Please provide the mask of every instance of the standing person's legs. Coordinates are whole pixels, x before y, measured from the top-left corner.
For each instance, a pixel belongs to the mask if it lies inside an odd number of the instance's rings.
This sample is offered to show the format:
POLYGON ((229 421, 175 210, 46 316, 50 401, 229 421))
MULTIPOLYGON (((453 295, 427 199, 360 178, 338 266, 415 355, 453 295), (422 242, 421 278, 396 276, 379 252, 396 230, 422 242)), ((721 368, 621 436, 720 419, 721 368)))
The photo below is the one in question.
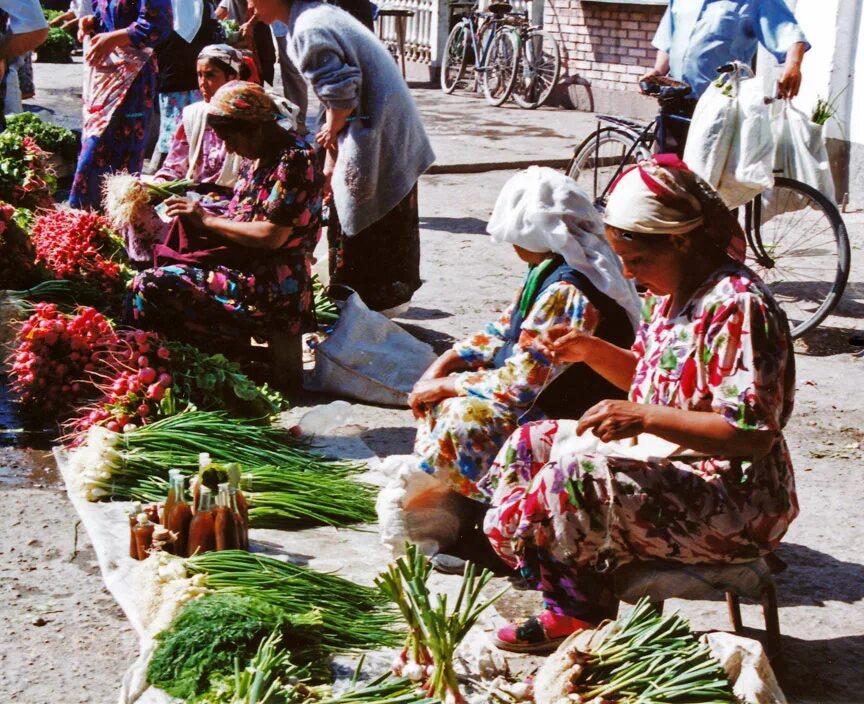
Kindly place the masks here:
POLYGON ((308 87, 305 80, 300 72, 290 59, 287 53, 287 40, 285 36, 276 38, 278 53, 278 58, 283 86, 283 93, 285 98, 296 105, 299 109, 297 121, 298 129, 301 133, 306 133, 306 119, 308 108, 308 87))

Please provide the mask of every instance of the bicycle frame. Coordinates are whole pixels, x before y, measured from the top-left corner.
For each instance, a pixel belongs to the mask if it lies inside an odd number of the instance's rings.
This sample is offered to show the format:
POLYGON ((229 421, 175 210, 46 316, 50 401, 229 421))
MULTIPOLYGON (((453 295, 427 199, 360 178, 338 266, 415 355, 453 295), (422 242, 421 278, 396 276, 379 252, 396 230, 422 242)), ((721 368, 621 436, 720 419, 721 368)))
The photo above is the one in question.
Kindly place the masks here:
POLYGON ((497 18, 493 15, 479 15, 473 14, 462 18, 461 22, 467 25, 471 39, 472 47, 474 55, 474 66, 475 72, 481 73, 487 69, 486 60, 493 41, 498 22, 497 18), (490 28, 484 47, 480 47, 478 41, 480 29, 484 27, 484 21, 490 28), (475 19, 480 17, 480 23, 475 19))

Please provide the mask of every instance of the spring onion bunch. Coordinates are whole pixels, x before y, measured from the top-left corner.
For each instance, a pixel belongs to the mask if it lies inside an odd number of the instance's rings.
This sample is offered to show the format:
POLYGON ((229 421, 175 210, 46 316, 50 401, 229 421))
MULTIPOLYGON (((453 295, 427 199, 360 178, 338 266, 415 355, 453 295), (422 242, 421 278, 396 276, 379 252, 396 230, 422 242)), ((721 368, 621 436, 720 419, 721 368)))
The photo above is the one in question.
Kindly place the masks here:
POLYGON ((475 564, 468 562, 460 591, 452 610, 448 608, 446 595, 438 595, 434 603, 427 583, 431 570, 431 563, 415 545, 407 544, 405 556, 400 558, 376 579, 376 584, 383 593, 396 604, 408 626, 409 631, 403 652, 394 669, 397 674, 404 674, 412 679, 425 680, 424 687, 429 694, 443 702, 464 702, 453 666, 453 657, 456 649, 484 611, 503 595, 504 589, 487 601, 481 601, 482 591, 492 578, 492 573, 484 569, 478 576, 475 564))
POLYGON ((318 276, 314 275, 312 280, 313 286, 313 302, 316 318, 319 324, 329 325, 335 322, 339 319, 340 312, 334 301, 328 295, 325 287, 318 276))
POLYGON ((250 595, 284 611, 287 615, 303 615, 314 611, 320 618, 320 646, 323 653, 352 652, 395 646, 401 637, 394 629, 396 616, 378 590, 360 585, 334 575, 322 573, 263 555, 231 550, 201 554, 186 560, 187 573, 204 574, 206 587, 221 593, 250 595))
POLYGON ((704 704, 733 704, 738 702, 722 665, 712 657, 709 647, 697 640, 685 619, 676 614, 661 616, 644 597, 590 653, 577 653, 576 663, 583 668, 575 689, 583 701, 612 699, 629 704, 675 704, 689 702, 704 704))

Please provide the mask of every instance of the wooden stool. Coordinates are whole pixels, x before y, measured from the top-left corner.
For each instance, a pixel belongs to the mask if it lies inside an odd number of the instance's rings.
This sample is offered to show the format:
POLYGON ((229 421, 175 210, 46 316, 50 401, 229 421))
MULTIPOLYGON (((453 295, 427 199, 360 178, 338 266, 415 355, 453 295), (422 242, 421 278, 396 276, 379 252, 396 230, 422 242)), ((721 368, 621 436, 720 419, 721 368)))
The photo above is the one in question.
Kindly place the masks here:
POLYGON ((719 592, 725 593, 731 623, 735 632, 740 633, 743 628, 740 607, 740 597, 751 598, 761 603, 765 626, 764 649, 772 665, 779 666, 782 660, 780 627, 775 585, 772 574, 786 568, 780 559, 770 555, 752 562, 732 565, 687 565, 669 562, 653 562, 631 563, 622 567, 615 572, 614 579, 616 595, 624 602, 634 603, 646 595, 658 611, 662 613, 664 602, 669 599, 701 600, 711 598, 719 592))
POLYGON ((393 16, 396 34, 396 38, 400 60, 402 77, 406 78, 405 55, 405 34, 407 18, 414 16, 414 11, 406 8, 397 8, 383 8, 379 10, 378 15, 379 21, 378 30, 379 38, 383 40, 383 29, 384 23, 383 18, 393 16))

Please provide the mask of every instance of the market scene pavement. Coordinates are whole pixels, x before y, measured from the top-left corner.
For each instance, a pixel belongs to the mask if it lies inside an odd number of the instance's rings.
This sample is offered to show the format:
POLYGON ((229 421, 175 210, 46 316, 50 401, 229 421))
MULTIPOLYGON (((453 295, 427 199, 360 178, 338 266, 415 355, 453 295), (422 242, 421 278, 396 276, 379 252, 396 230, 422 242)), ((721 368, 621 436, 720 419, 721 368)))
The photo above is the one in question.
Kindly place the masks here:
MULTIPOLYGON (((796 410, 786 431, 795 466, 801 510, 778 553, 789 566, 777 579, 785 667, 778 674, 790 702, 864 702, 864 522, 861 518, 864 486, 858 475, 864 455, 864 407, 858 397, 864 365, 860 347, 864 321, 864 212, 844 214, 852 245, 852 274, 842 302, 816 332, 796 343, 797 383, 796 410)), ((90 541, 79 525, 45 447, 28 447, 26 442, 0 454, 0 522, 0 592, 4 601, 0 647, 0 702, 115 702, 121 674, 137 655, 138 639, 104 587, 90 541)), ((515 107, 491 108, 473 94, 445 95, 431 87, 412 89, 439 160, 419 184, 423 285, 398 323, 439 352, 484 324, 508 303, 524 272, 512 251, 490 243, 484 228, 499 190, 516 169, 535 163, 560 166, 596 124, 591 114, 548 108, 528 112, 515 107)), ((383 565, 375 563, 376 535, 332 529, 296 534, 297 546, 315 568, 333 569, 367 585, 383 565)), ((349 403, 332 435, 357 438, 379 459, 411 452, 415 428, 410 411, 349 403)), ((41 116, 70 125, 79 124, 80 67, 35 65, 39 93, 30 105, 42 107, 41 116)), ((674 601, 666 604, 689 618, 696 630, 730 629, 725 602, 719 595, 716 601, 674 601)), ((513 591, 497 607, 501 619, 533 613, 539 605, 537 595, 513 591)), ((330 403, 334 399, 308 395, 289 413, 298 420, 307 411, 330 403)), ((743 605, 744 626, 762 629, 761 608, 755 604, 743 605)))

